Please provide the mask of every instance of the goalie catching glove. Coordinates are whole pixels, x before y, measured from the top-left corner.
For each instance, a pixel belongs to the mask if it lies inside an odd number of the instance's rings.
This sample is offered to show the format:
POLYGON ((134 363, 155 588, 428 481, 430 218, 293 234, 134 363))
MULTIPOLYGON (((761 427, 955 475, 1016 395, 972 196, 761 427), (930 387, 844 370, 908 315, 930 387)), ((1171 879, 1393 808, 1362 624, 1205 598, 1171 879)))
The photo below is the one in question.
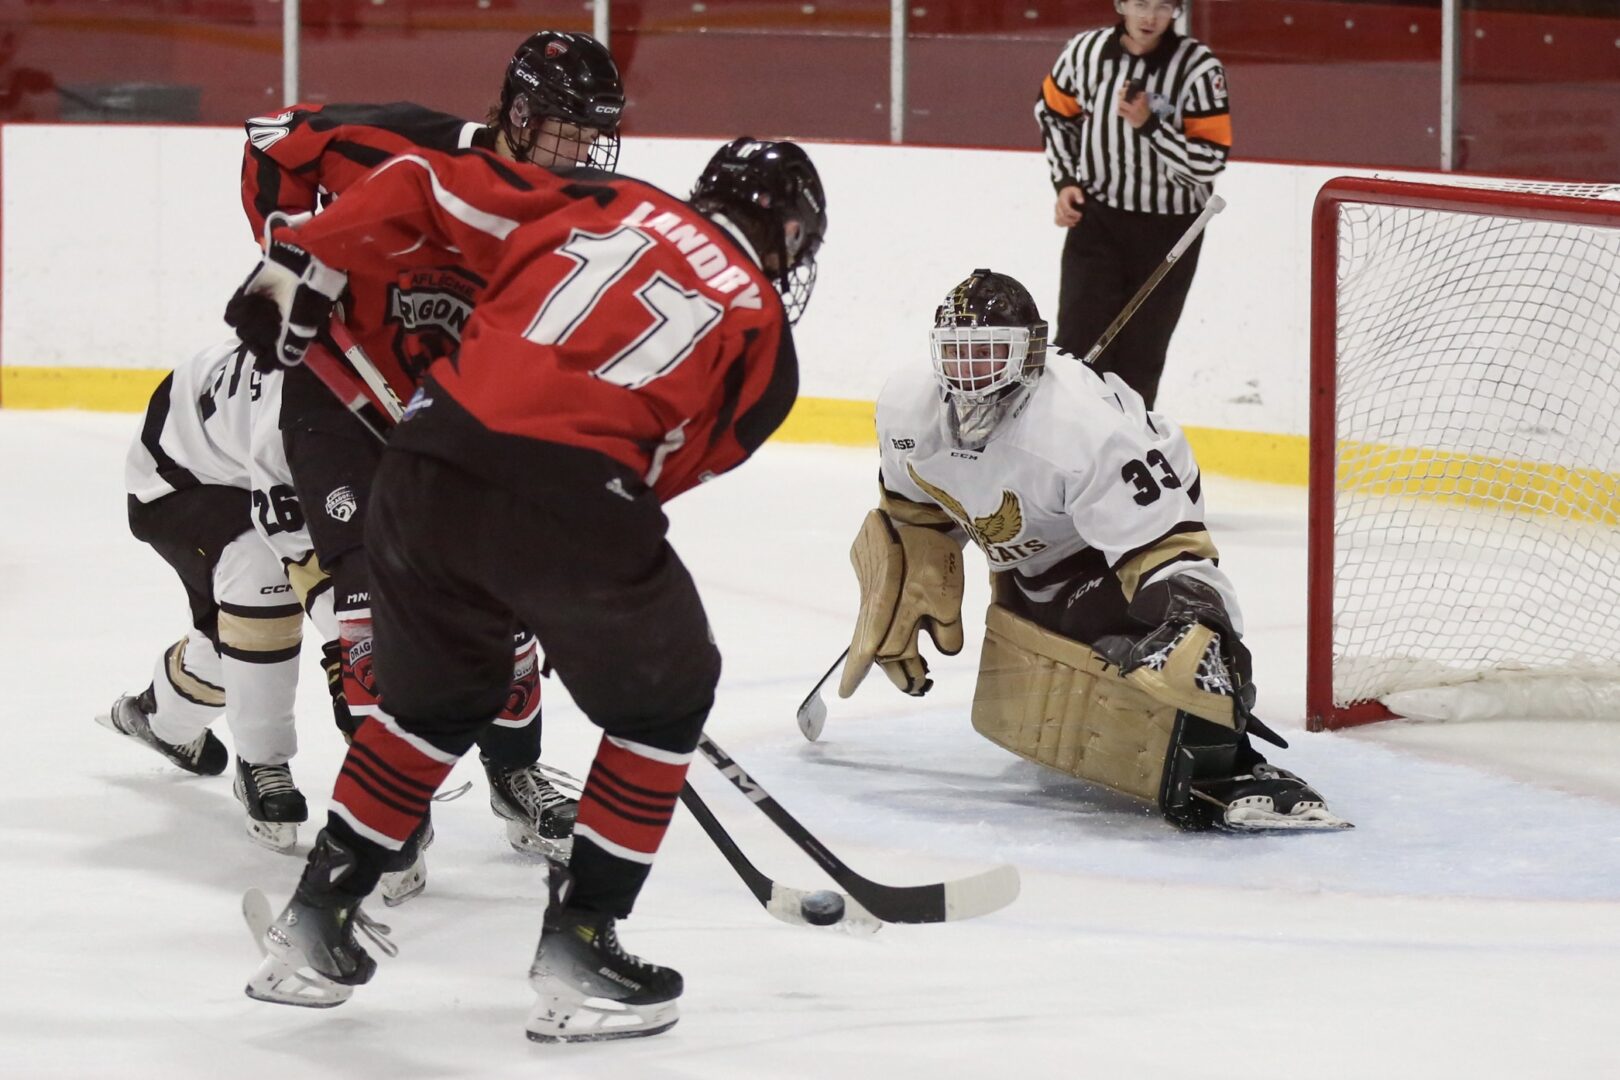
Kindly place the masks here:
POLYGON ((857 624, 839 687, 839 697, 849 698, 876 662, 902 692, 921 697, 931 686, 927 664, 918 651, 919 631, 926 628, 941 654, 956 655, 964 645, 961 611, 963 576, 961 546, 946 533, 934 528, 896 523, 886 511, 875 509, 868 513, 850 551, 862 597, 857 624))
POLYGON ((309 346, 326 325, 347 284, 347 274, 324 264, 309 252, 289 242, 269 239, 259 265, 252 271, 227 304, 224 319, 253 354, 257 365, 273 370, 275 362, 291 367, 301 363, 309 346))

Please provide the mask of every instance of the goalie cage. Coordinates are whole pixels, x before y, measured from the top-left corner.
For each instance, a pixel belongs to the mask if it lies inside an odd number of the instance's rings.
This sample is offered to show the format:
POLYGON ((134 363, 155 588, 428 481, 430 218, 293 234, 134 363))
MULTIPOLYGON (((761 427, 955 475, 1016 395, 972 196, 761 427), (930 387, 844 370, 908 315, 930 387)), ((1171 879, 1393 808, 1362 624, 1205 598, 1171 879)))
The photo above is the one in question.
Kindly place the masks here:
POLYGON ((1340 178, 1326 184, 1316 200, 1313 229, 1307 724, 1313 731, 1393 718, 1587 717, 1620 711, 1620 187, 1524 184, 1485 188, 1340 178))

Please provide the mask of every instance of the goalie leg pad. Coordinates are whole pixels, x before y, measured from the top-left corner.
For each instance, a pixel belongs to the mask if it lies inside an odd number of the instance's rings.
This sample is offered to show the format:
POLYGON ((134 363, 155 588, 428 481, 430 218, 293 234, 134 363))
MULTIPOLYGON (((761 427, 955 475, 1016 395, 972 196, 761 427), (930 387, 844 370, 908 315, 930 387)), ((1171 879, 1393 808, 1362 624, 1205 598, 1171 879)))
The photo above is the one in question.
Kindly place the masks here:
POLYGON ((937 529, 895 523, 883 510, 868 513, 850 551, 860 588, 861 602, 856 628, 839 687, 839 697, 850 697, 876 661, 902 691, 919 696, 928 689, 927 666, 918 649, 919 630, 926 629, 942 654, 955 655, 964 643, 961 616, 963 585, 962 548, 953 538, 937 529))
POLYGON ((972 710, 973 727, 993 742, 1029 760, 1133 796, 1159 803, 1177 728, 1177 707, 1149 696, 1088 646, 1052 633, 994 603, 988 610, 979 678, 972 710))

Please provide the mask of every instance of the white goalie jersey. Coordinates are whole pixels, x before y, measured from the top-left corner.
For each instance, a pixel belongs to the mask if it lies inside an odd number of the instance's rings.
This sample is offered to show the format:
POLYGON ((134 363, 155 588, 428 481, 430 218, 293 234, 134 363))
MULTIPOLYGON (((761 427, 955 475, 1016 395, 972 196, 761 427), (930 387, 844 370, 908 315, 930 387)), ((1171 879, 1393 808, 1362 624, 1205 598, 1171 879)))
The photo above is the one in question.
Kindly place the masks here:
POLYGON ((234 487, 251 492, 252 522, 243 521, 244 532, 251 524, 285 563, 306 563, 313 549, 294 490, 279 425, 282 372, 258 372, 246 347, 234 339, 206 349, 177 367, 149 403, 141 431, 126 457, 126 491, 145 504, 176 491, 201 484, 234 487))
POLYGON ((1070 356, 1049 355, 1044 373, 980 451, 960 449, 946 435, 939 387, 928 364, 908 364, 887 382, 876 405, 882 482, 889 493, 941 508, 985 554, 992 571, 1015 571, 1021 579, 1033 578, 1088 547, 1096 549, 1123 579, 1127 598, 1143 584, 1174 574, 1194 574, 1220 591, 1235 631, 1242 633, 1241 616, 1232 584, 1214 561, 1214 549, 1204 529, 1201 477, 1186 438, 1176 423, 1146 409, 1140 396, 1112 374, 1102 376, 1070 356))

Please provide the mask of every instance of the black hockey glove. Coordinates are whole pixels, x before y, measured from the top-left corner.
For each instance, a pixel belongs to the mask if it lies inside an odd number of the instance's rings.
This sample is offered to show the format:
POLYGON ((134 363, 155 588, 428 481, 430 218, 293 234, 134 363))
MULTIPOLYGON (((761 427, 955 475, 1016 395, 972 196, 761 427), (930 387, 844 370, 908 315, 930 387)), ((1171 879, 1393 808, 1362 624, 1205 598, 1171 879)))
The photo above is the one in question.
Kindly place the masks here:
POLYGON ((1175 575, 1143 586, 1130 601, 1127 613, 1133 620, 1150 629, 1143 636, 1111 635, 1098 641, 1095 648, 1125 674, 1143 665, 1151 657, 1173 645, 1187 626, 1198 622, 1220 635, 1220 650, 1241 712, 1249 713, 1256 699, 1252 678, 1252 656, 1233 629, 1220 593, 1208 583, 1189 575, 1175 575))
POLYGON ((227 304, 224 318, 254 355, 256 367, 275 371, 277 363, 291 367, 299 364, 312 341, 326 325, 347 284, 347 274, 327 266, 304 249, 290 243, 272 240, 257 266, 227 304))
POLYGON ((349 710, 344 692, 342 666, 342 648, 339 640, 323 643, 321 665, 326 676, 335 722, 346 743, 351 741, 361 722, 349 710))

